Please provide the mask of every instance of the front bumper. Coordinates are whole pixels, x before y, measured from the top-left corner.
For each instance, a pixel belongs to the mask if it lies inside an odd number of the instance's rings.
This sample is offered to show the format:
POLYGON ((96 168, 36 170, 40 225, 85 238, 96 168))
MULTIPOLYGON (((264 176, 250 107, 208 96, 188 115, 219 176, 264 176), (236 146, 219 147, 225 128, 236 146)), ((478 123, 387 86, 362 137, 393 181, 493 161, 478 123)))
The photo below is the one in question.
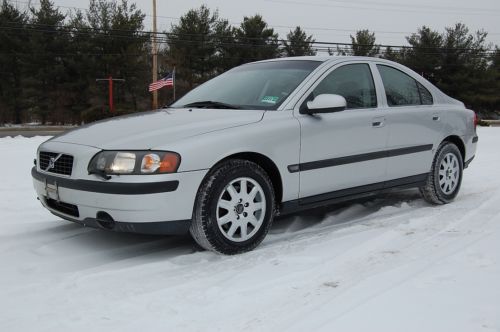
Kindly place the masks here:
POLYGON ((176 220, 153 222, 124 222, 106 219, 107 218, 84 218, 83 220, 75 219, 66 215, 55 212, 49 209, 51 213, 63 219, 74 222, 86 227, 90 227, 100 229, 109 230, 117 232, 136 233, 143 234, 162 235, 183 235, 188 233, 191 224, 191 220, 176 220))
POLYGON ((86 226, 109 229, 115 231, 154 234, 179 234, 188 231, 192 215, 197 190, 207 170, 150 176, 129 176, 115 177, 108 181, 97 179, 77 179, 53 175, 42 172, 34 166, 32 173, 34 188, 43 206, 52 213, 60 217, 86 226), (127 182, 118 181, 125 178, 127 182))

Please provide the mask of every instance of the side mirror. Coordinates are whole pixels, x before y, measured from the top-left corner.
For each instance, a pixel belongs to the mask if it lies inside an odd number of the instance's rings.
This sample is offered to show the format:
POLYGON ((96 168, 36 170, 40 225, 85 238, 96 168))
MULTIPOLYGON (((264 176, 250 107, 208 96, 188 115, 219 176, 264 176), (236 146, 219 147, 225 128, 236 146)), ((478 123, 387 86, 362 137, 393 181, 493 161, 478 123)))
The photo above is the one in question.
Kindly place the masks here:
POLYGON ((334 94, 322 94, 315 97, 313 101, 308 101, 305 108, 300 111, 300 113, 305 114, 328 113, 337 112, 345 110, 347 105, 346 99, 342 96, 334 94))

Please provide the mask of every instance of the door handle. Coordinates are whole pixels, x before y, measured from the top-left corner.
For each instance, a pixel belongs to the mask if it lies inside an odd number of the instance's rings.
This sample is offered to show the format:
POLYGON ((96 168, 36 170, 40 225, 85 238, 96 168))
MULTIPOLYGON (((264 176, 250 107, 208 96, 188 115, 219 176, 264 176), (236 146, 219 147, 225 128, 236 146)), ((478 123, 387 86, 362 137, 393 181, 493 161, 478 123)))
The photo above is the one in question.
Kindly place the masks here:
POLYGON ((381 116, 383 117, 376 117, 372 119, 372 127, 376 128, 380 128, 384 126, 385 124, 385 117, 381 116))
POLYGON ((432 120, 435 121, 439 121, 440 119, 439 115, 433 115, 432 120))

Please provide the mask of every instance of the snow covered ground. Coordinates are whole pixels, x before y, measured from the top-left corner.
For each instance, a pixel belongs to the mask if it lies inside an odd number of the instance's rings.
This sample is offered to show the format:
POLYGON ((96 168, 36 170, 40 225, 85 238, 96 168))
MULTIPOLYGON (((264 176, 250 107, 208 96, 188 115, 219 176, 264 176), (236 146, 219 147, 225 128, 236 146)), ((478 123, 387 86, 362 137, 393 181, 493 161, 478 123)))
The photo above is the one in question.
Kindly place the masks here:
POLYGON ((31 185, 30 170, 37 145, 47 138, 0 138, 0 289, 0 331, 153 331, 206 330, 331 331, 500 331, 500 128, 480 128, 477 158, 466 171, 461 193, 454 204, 436 207, 424 203, 416 191, 410 190, 278 220, 264 243, 253 252, 233 257, 228 257, 197 251, 189 237, 161 237, 119 234, 89 229, 61 220, 45 211, 36 199, 31 185))

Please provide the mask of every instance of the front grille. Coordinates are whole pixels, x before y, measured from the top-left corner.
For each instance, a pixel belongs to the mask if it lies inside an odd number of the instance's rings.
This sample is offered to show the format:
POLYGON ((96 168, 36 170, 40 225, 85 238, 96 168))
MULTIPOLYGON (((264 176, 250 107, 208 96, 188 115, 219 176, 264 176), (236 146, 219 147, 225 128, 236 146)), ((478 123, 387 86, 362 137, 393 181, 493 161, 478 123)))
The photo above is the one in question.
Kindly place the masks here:
POLYGON ((47 206, 48 206, 54 210, 74 217, 79 217, 79 211, 77 206, 75 205, 58 201, 48 198, 45 199, 47 206))
POLYGON ((73 160, 73 156, 65 154, 56 153, 52 152, 40 151, 39 156, 39 165, 41 170, 52 173, 70 176, 72 174, 73 160))

